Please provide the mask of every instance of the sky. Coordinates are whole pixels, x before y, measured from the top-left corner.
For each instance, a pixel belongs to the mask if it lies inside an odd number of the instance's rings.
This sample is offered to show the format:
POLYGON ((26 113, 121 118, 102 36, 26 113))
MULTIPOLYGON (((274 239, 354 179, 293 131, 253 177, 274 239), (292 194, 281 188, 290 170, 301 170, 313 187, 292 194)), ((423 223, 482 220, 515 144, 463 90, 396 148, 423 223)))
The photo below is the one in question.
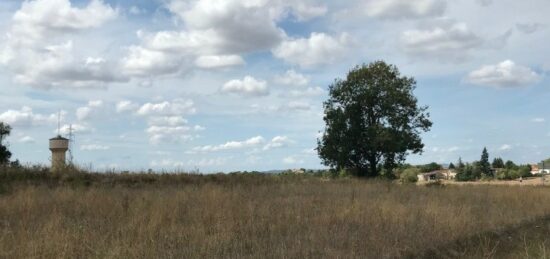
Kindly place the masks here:
POLYGON ((357 65, 382 60, 397 66, 402 74, 417 79, 416 95, 420 105, 428 105, 433 127, 423 135, 424 154, 408 156, 407 162, 417 164, 432 162, 445 163, 479 159, 484 146, 492 156, 523 163, 532 163, 550 157, 550 15, 550 2, 545 0, 374 0, 323 1, 319 0, 42 0, 1 0, 0 6, 0 119, 13 127, 8 143, 14 159, 33 164, 49 164, 48 140, 59 132, 66 136, 72 124, 74 139, 71 148, 75 163, 96 170, 181 170, 207 172, 301 168, 324 168, 314 149, 319 135, 324 129, 322 102, 328 98, 328 86, 357 65))

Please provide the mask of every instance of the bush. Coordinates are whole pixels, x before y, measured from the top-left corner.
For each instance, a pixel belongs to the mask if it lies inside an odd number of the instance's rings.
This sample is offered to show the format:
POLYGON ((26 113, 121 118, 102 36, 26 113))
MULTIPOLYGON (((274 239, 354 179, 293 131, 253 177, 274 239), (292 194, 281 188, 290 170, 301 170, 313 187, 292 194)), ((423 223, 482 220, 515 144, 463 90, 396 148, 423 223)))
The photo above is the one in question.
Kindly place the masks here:
POLYGON ((417 168, 406 168, 400 175, 400 181, 403 183, 416 183, 418 180, 418 175, 421 171, 417 168))

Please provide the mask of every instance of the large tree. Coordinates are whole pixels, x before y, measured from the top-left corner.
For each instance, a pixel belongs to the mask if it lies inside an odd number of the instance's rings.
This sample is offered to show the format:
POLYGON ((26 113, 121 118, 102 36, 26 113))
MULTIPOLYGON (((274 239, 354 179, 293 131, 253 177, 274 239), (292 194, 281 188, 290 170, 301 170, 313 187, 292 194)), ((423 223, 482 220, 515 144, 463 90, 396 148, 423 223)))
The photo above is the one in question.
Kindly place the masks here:
POLYGON ((405 159, 408 154, 421 153, 424 147, 420 134, 429 130, 432 124, 426 111, 428 106, 419 106, 413 92, 416 86, 416 81, 410 77, 401 76, 397 68, 382 61, 378 61, 366 65, 358 66, 351 70, 345 79, 337 79, 329 88, 329 99, 324 102, 325 120, 326 126, 324 134, 318 141, 318 153, 324 164, 339 170, 344 169, 349 170, 359 176, 375 177, 379 175, 382 168, 389 172, 405 159))
POLYGON ((11 153, 8 149, 6 145, 4 145, 4 140, 11 132, 11 127, 7 124, 2 123, 4 122, 0 122, 0 165, 2 165, 8 163, 10 159, 12 154, 11 153))

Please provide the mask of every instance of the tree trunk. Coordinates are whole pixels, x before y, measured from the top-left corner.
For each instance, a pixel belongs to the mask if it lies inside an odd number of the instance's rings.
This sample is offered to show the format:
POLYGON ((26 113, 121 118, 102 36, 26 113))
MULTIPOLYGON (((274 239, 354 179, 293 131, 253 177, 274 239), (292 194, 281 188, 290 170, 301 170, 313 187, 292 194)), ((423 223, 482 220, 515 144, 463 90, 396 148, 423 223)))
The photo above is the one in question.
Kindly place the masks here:
POLYGON ((377 159, 375 155, 371 156, 370 156, 368 160, 369 162, 369 170, 367 174, 367 177, 373 177, 378 176, 378 174, 377 167, 378 163, 377 159))

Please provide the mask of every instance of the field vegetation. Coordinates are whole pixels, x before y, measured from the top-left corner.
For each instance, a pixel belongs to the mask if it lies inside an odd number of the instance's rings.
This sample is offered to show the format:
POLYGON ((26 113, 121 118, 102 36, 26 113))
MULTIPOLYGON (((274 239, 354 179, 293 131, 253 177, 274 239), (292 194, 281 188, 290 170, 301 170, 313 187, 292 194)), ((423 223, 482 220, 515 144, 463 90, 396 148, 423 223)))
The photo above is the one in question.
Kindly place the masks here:
POLYGON ((304 174, 274 174, 242 173, 206 175, 188 174, 94 174, 83 172, 71 172, 52 174, 41 168, 0 170, 0 258, 378 258, 491 257, 496 258, 545 257, 550 251, 547 247, 549 237, 550 190, 542 187, 454 186, 401 184, 397 181, 330 178, 304 174))

